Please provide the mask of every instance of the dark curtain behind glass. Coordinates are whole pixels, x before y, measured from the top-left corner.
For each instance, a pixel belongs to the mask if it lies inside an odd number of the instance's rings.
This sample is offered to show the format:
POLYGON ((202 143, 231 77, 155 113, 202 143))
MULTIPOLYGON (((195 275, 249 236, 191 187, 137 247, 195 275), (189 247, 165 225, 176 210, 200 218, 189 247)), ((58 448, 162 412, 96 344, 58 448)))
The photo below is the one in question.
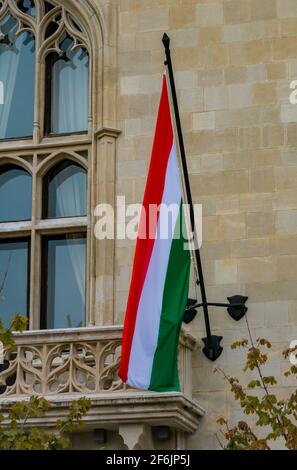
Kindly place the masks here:
POLYGON ((29 241, 25 239, 13 241, 0 241, 0 317, 6 327, 9 326, 10 321, 14 315, 18 313, 25 317, 28 312, 28 273, 29 251, 29 241))
POLYGON ((77 217, 87 215, 87 172, 79 166, 68 161, 64 162, 57 166, 50 172, 45 180, 45 190, 47 193, 44 198, 47 203, 47 207, 45 207, 44 214, 45 218, 77 217))
POLYGON ((89 95, 89 57, 85 50, 79 49, 74 52, 71 49, 73 45, 73 41, 67 36, 60 46, 64 54, 62 58, 55 60, 52 69, 52 77, 51 82, 52 86, 51 95, 52 99, 51 108, 51 132, 56 134, 63 133, 71 133, 87 131, 88 127, 89 95))

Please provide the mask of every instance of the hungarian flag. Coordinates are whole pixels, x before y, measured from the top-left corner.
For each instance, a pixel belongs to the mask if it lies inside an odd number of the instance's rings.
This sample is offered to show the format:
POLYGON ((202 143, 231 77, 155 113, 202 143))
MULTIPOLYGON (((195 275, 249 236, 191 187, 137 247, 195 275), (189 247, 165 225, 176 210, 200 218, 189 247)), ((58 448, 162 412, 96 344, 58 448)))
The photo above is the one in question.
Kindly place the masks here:
POLYGON ((157 121, 154 143, 140 221, 131 283, 124 328, 121 363, 119 377, 131 387, 161 392, 170 391, 179 391, 178 362, 178 345, 181 326, 189 291, 190 257, 183 234, 183 221, 182 194, 167 87, 166 77, 164 74, 162 92, 157 121), (170 228, 165 237, 160 227, 166 227, 169 212, 168 208, 172 205, 178 209, 171 212, 170 228), (150 207, 159 207, 155 224, 152 220, 150 207))

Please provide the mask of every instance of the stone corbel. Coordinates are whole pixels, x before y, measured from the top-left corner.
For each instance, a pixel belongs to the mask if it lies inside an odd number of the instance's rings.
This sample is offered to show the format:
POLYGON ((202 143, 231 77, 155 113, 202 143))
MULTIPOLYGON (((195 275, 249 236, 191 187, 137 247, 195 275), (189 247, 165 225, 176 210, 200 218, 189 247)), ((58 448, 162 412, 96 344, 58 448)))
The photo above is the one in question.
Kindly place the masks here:
POLYGON ((119 426, 119 434, 122 438, 128 450, 154 450, 154 447, 152 437, 152 431, 150 426, 146 424, 124 424, 119 426))

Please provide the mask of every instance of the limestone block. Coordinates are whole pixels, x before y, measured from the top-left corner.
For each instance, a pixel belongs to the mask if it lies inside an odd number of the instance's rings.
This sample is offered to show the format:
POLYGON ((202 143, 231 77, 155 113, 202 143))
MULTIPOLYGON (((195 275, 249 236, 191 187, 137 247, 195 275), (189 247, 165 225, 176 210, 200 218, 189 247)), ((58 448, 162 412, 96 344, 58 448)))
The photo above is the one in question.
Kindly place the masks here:
POLYGON ((203 113, 194 113, 193 116, 193 130, 201 130, 214 129, 215 127, 215 116, 214 112, 205 112, 203 113))
POLYGON ((279 190, 283 190, 292 189, 296 188, 297 166, 290 166, 286 167, 282 166, 284 167, 276 167, 275 169, 276 181, 276 189, 279 190))
POLYGON ((261 0, 261 2, 258 2, 258 0, 251 0, 251 19, 254 20, 264 20, 274 18, 276 17, 276 0, 261 0))
POLYGON ((180 108, 183 113, 183 111, 190 112, 196 112, 203 111, 203 92, 202 88, 196 88, 192 89, 182 90, 180 100, 180 108))
POLYGON ((224 34, 224 41, 227 43, 231 43, 248 41, 260 39, 264 37, 264 22, 251 22, 253 23, 238 24, 234 25, 230 25, 224 26, 223 30, 224 34))
POLYGON ((276 210, 297 209, 297 191, 294 189, 290 189, 292 190, 288 190, 277 192, 274 194, 273 203, 273 209, 276 210))
POLYGON ((204 109, 208 111, 213 110, 223 109, 228 107, 228 88, 225 86, 211 86, 213 87, 208 87, 204 89, 204 109))
POLYGON ((195 4, 189 4, 185 7, 183 3, 182 5, 178 5, 170 6, 169 13, 169 29, 176 29, 195 24, 195 4))
POLYGON ((228 259, 223 259, 215 261, 215 284, 221 284, 236 283, 237 281, 237 262, 236 260, 228 259))
POLYGON ((231 194, 226 196, 221 195, 221 196, 216 202, 216 214, 221 215, 226 214, 230 214, 239 213, 239 195, 235 194, 235 195, 231 194))
POLYGON ((297 255, 295 255, 289 254, 291 255, 286 255, 278 256, 277 259, 277 277, 279 281, 296 280, 297 280, 297 255))
POLYGON ((197 4, 196 9, 196 21, 198 26, 207 26, 221 24, 223 23, 223 9, 222 2, 211 2, 213 3, 201 4, 197 4))
POLYGON ((209 44, 217 43, 221 43, 223 40, 223 30, 221 26, 211 26, 209 27, 205 27, 199 28, 198 33, 198 47, 203 46, 201 47, 208 46, 209 46, 209 44))
POLYGON ((248 84, 236 84, 232 85, 228 85, 229 104, 230 108, 234 109, 241 108, 239 109, 246 107, 251 106, 252 102, 252 93, 251 86, 248 84))
POLYGON ((191 71, 177 71, 175 74, 176 88, 181 90, 188 89, 193 89, 197 87, 198 85, 197 74, 195 71, 189 70, 191 71))
POLYGON ((280 18, 284 18, 297 17, 297 5, 295 1, 293 0, 277 0, 277 17, 280 18))
POLYGON ((266 65, 267 75, 267 79, 270 80, 278 80, 285 79, 287 76, 287 65, 286 61, 282 61, 284 62, 279 62, 271 63, 266 65))
POLYGON ((275 188, 274 167, 264 167, 262 168, 256 168, 251 170, 251 191, 257 193, 264 192, 274 192, 275 188))
POLYGON ((284 37, 280 38, 277 38, 272 41, 273 56, 274 60, 287 60, 291 58, 294 59, 296 58, 296 37, 284 37))
POLYGON ((226 24, 242 23, 247 22, 250 18, 250 2, 243 0, 229 0, 223 2, 223 8, 224 20, 226 24))
POLYGON ((282 162, 282 156, 280 150, 274 148, 272 149, 266 148, 268 149, 257 149, 253 154, 253 165, 256 166, 269 166, 274 165, 276 166, 281 164, 282 162))
POLYGON ((245 258, 267 256, 269 255, 269 240, 266 238, 248 238, 250 239, 233 240, 231 244, 231 258, 245 258))
POLYGON ((252 82, 250 83, 266 80, 267 76, 266 69, 264 64, 251 64, 246 67, 248 79, 248 82, 252 82))
POLYGON ((162 7, 160 8, 156 8, 146 9, 138 13, 139 29, 141 31, 150 31, 157 30, 164 31, 168 30, 169 24, 169 9, 166 7, 162 7))
POLYGON ((260 236, 267 235, 275 233, 275 217, 274 213, 253 212, 247 214, 247 229, 248 237, 260 236))
POLYGON ((261 136, 260 127, 247 127, 239 129, 240 147, 244 150, 256 148, 260 148, 261 136))
POLYGON ((133 160, 135 161, 130 161, 118 162, 118 170, 121 175, 122 178, 133 178, 146 176, 147 172, 147 167, 148 163, 147 161, 137 160, 133 160))
POLYGON ((282 255, 297 254, 297 232, 296 234, 291 234, 287 235, 282 234, 280 236, 279 234, 273 237, 270 237, 269 242, 269 250, 272 255, 282 255))
POLYGON ((244 43, 235 43, 229 45, 229 51, 230 61, 231 65, 242 65, 262 63, 270 62, 271 56, 271 48, 270 41, 264 40, 254 40, 244 43))
POLYGON ((219 238, 230 240, 237 239, 246 238, 246 222, 244 214, 227 214, 219 217, 219 224, 218 228, 219 238))
MULTIPOLYGON (((253 155, 251 151, 247 150, 242 150, 238 152, 233 153, 233 152, 224 153, 224 170, 234 170, 247 169, 251 167, 253 162, 253 155)), ((246 192, 244 191, 239 191, 242 192, 246 192)), ((245 189, 246 191, 246 187, 245 185, 245 189)))
POLYGON ((297 232, 297 210, 286 210, 282 211, 277 211, 276 214, 276 233, 281 234, 296 234, 297 232))
MULTIPOLYGON (((297 107, 296 105, 288 104, 282 104, 281 107, 281 121, 284 123, 288 123, 293 122, 297 123, 297 107)), ((290 140, 292 138, 291 134, 290 136, 290 140)))
POLYGON ((274 83, 258 83, 260 84, 255 84, 253 87, 253 104, 257 106, 267 106, 275 104, 277 100, 276 87, 274 83))
POLYGON ((123 75, 129 75, 134 76, 141 73, 146 74, 150 72, 151 58, 151 53, 149 50, 145 51, 144 50, 138 51, 122 51, 119 55, 119 66, 123 75))
POLYGON ((217 86, 222 84, 223 82, 223 70, 221 69, 210 69, 208 70, 198 70, 198 85, 204 87, 217 86))
POLYGON ((224 80, 226 84, 236 84, 245 82, 247 79, 247 71, 246 67, 237 67, 233 66, 235 67, 229 67, 224 70, 224 80))
POLYGON ((295 123, 289 123, 287 127, 287 143, 289 147, 297 147, 297 132, 296 134, 297 128, 297 124, 295 123))

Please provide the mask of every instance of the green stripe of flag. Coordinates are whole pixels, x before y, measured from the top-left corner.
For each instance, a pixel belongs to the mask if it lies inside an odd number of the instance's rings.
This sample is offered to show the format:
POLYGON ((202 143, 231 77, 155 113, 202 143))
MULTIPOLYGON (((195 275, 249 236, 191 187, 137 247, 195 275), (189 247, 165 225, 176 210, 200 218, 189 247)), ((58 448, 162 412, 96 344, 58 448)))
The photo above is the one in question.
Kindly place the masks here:
POLYGON ((149 389, 156 391, 179 391, 180 387, 178 375, 178 345, 180 332, 185 308, 187 301, 189 288, 190 268, 191 263, 189 250, 184 248, 186 241, 183 237, 183 224, 184 218, 183 209, 181 204, 171 248, 165 283, 157 347, 154 358, 150 384, 149 389))

